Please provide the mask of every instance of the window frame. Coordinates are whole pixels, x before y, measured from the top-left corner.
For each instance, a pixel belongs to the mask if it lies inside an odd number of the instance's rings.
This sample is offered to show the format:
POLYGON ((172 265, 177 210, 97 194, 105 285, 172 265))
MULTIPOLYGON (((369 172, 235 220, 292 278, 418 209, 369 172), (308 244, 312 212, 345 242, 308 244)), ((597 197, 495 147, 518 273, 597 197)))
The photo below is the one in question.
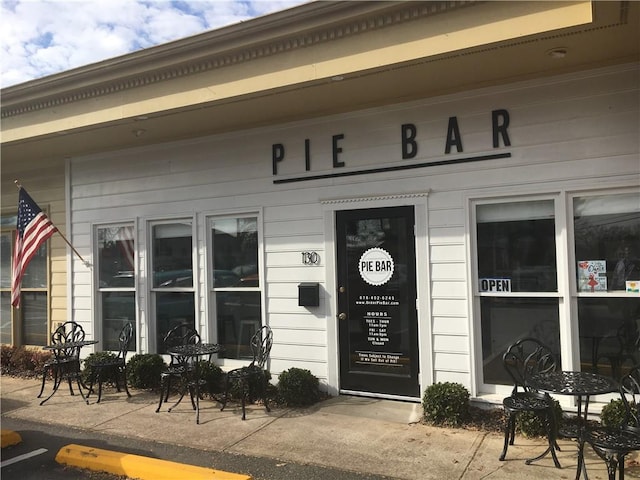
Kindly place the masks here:
MULTIPOLYGON (((46 255, 45 263, 46 267, 45 277, 46 281, 46 287, 25 287, 23 282, 21 289, 21 306, 24 301, 23 294, 29 292, 43 292, 46 294, 45 343, 42 345, 31 344, 24 341, 24 327, 25 323, 24 316, 25 308, 18 309, 9 305, 9 309, 11 317, 11 345, 17 346, 40 347, 48 344, 51 331, 51 291, 52 287, 51 262, 51 238, 39 247, 44 248, 46 255)), ((15 237, 17 229, 17 209, 11 209, 6 211, 2 211, 1 216, 11 220, 5 224, 4 218, 0 226, 0 231, 4 234, 8 234, 11 246, 9 259, 11 268, 10 281, 8 288, 0 287, 0 291, 9 293, 9 304, 11 300, 11 285, 13 262, 13 258, 15 246, 15 237)), ((42 212, 49 217, 49 210, 48 206, 40 206, 42 212)), ((27 266, 27 270, 32 266, 31 263, 27 266)))
MULTIPOLYGON (((149 353, 158 353, 161 346, 157 339, 158 329, 157 293, 191 293, 193 297, 194 311, 194 328, 201 333, 200 323, 199 294, 198 242, 197 229, 198 225, 196 216, 178 215, 147 220, 146 227, 147 239, 146 243, 147 253, 145 268, 148 273, 146 283, 147 303, 146 301, 148 316, 147 333, 148 337, 147 348, 149 353), (154 226, 168 225, 187 222, 191 228, 191 251, 192 287, 155 287, 153 279, 154 269, 154 256, 153 252, 154 234, 154 226)), ((202 337, 204 342, 207 337, 202 337)))
MULTIPOLYGON (((240 211, 234 211, 206 214, 204 223, 206 243, 205 266, 206 273, 205 278, 205 288, 207 295, 209 339, 213 342, 218 343, 218 319, 216 301, 216 292, 260 292, 260 326, 266 325, 266 303, 265 294, 266 286, 264 243, 264 233, 263 212, 260 208, 240 211), (215 287, 213 283, 214 258, 212 229, 215 221, 223 219, 237 219, 240 218, 256 218, 257 238, 258 286, 250 287, 215 287)), ((231 368, 248 364, 249 360, 219 357, 217 361, 221 366, 231 368)))
MULTIPOLYGON (((484 383, 483 364, 482 325, 481 304, 482 298, 493 297, 512 299, 524 298, 549 299, 556 298, 558 303, 558 316, 561 354, 566 352, 565 337, 566 333, 563 325, 566 321, 564 315, 563 300, 566 295, 566 283, 565 279, 567 271, 563 263, 566 258, 563 248, 567 238, 561 226, 565 218, 564 211, 564 202, 562 196, 557 193, 525 193, 519 194, 506 194, 502 196, 485 196, 475 195, 467 198, 469 226, 468 230, 469 234, 470 282, 471 303, 470 328, 472 332, 478 332, 472 334, 472 350, 475 379, 474 383, 479 396, 496 394, 508 395, 513 386, 484 383), (557 291, 491 292, 481 292, 479 284, 477 209, 478 205, 495 205, 531 201, 553 201, 557 291)), ((562 355, 562 362, 566 363, 566 355, 562 355)))
POLYGON ((137 351, 140 349, 139 318, 139 282, 140 265, 138 261, 139 254, 138 224, 136 220, 123 220, 123 221, 95 224, 92 227, 95 263, 94 274, 96 315, 94 317, 94 327, 95 337, 99 342, 100 348, 105 349, 105 340, 104 336, 105 320, 103 306, 103 294, 111 292, 133 292, 134 296, 134 315, 133 324, 136 337, 132 343, 136 346, 133 351, 137 351), (98 230, 108 228, 121 228, 124 227, 131 227, 132 229, 134 243, 133 264, 134 279, 132 287, 102 287, 100 279, 100 251, 98 230))

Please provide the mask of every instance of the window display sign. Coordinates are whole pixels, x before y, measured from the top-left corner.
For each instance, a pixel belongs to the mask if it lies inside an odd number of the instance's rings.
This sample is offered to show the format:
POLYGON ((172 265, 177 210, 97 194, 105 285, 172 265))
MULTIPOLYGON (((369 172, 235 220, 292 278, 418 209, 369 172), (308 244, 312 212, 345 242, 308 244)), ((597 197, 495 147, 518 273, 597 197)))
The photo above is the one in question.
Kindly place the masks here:
POLYGON ((578 290, 581 292, 588 292, 607 291, 606 261, 602 260, 585 260, 578 262, 578 290))
POLYGON ((499 278, 496 279, 492 278, 482 278, 479 280, 480 292, 511 292, 511 279, 499 278))

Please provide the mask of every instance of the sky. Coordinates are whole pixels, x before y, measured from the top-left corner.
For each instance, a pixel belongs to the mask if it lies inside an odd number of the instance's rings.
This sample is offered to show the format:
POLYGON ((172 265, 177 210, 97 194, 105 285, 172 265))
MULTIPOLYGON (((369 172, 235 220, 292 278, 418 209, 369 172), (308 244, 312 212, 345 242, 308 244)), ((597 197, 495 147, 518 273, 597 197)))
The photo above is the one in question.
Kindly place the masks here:
POLYGON ((0 0, 0 87, 7 87, 154 46, 285 9, 304 3, 309 0, 193 0, 186 1, 150 0, 0 0))

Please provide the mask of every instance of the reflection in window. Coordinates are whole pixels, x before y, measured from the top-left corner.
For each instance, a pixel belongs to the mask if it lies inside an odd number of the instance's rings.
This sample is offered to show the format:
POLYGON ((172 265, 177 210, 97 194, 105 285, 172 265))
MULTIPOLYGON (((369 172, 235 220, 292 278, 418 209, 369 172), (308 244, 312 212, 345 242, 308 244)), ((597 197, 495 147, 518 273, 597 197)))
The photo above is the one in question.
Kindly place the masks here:
POLYGON ((553 200, 542 200, 478 205, 476 212, 478 283, 482 337, 483 379, 485 384, 512 384, 502 364, 502 355, 510 345, 521 338, 533 337, 548 345, 560 359, 559 315, 558 298, 545 296, 544 292, 558 292, 554 204, 553 200), (518 292, 539 293, 535 296, 519 297, 518 292))
POLYGON ((538 339, 551 349, 560 365, 560 344, 558 298, 521 298, 481 297, 481 322, 483 365, 484 383, 512 385, 512 380, 508 375, 502 363, 502 356, 509 346, 520 338, 531 337, 538 339))
POLYGON ((192 224, 189 220, 180 222, 159 224, 152 226, 152 249, 153 282, 155 302, 156 322, 156 338, 158 353, 164 353, 163 339, 170 329, 180 324, 188 324, 191 328, 195 328, 195 309, 193 285, 193 270, 192 261, 193 257, 192 224))
POLYGON ((249 344, 251 336, 261 325, 261 293, 259 289, 258 240, 257 217, 234 217, 215 219, 211 221, 212 268, 213 282, 212 301, 216 304, 218 342, 224 345, 225 349, 221 356, 225 358, 251 358, 249 344))
POLYGON ((480 279, 509 279, 512 292, 557 292, 557 278, 553 200, 544 201, 481 205, 477 209, 477 228, 478 274, 480 279))
MULTIPOLYGON (((136 322, 135 295, 135 254, 134 227, 130 225, 120 225, 116 226, 98 227, 97 233, 99 283, 102 320, 102 348, 106 350, 115 351, 119 349, 119 336, 122 329, 129 321, 135 328, 136 322)), ((136 352, 135 334, 128 350, 136 352)))
POLYGON ((22 291, 22 297, 23 303, 21 307, 23 317, 22 326, 22 339, 24 344, 29 345, 46 345, 50 342, 48 341, 47 322, 47 292, 26 292, 22 291))
POLYGON ((581 197, 574 200, 574 224, 577 291, 582 295, 578 297, 578 308, 580 347, 580 357, 583 370, 604 373, 618 378, 625 374, 631 365, 640 362, 640 299, 637 292, 640 286, 640 264, 638 248, 640 244, 640 196, 636 193, 628 194, 581 197))
POLYGON ((0 237, 0 292, 2 296, 0 304, 0 339, 2 343, 12 344, 14 340, 12 334, 14 322, 16 326, 16 330, 21 337, 20 344, 44 346, 48 344, 48 323, 49 303, 48 299, 49 277, 48 242, 42 244, 27 266, 22 280, 20 309, 12 309, 10 304, 13 249, 13 240, 15 236, 16 215, 2 216, 2 226, 12 226, 12 230, 3 231, 0 237))
POLYGON ((185 287, 189 288, 193 286, 192 273, 192 228, 190 222, 157 225, 153 227, 153 286, 163 288, 185 287))

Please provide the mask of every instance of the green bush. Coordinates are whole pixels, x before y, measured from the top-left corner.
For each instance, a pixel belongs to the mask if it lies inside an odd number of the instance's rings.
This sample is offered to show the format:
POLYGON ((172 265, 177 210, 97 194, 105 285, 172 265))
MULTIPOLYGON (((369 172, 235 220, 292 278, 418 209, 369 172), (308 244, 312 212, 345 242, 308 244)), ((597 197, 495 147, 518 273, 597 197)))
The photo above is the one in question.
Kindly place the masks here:
MULTIPOLYGON (((82 378, 85 383, 90 382, 91 366, 97 363, 102 361, 109 360, 117 358, 117 355, 111 352, 105 351, 100 352, 92 353, 84 359, 83 364, 82 378)), ((103 382, 114 382, 115 379, 112 374, 109 378, 103 378, 103 382)))
POLYGON ((320 399, 319 380, 308 370, 293 367, 280 373, 277 388, 279 400, 286 406, 301 407, 311 405, 315 403, 320 399))
MULTIPOLYGON (((532 438, 546 436, 546 419, 537 415, 533 412, 521 412, 516 419, 516 428, 524 437, 532 438)), ((557 400, 553 400, 554 404, 554 413, 556 421, 556 427, 560 428, 562 420, 562 408, 557 400)))
POLYGON ((619 398, 611 401, 602 408, 600 418, 603 426, 617 428, 623 424, 626 412, 623 400, 619 398))
POLYGON ((211 395, 222 392, 224 389, 224 372, 217 364, 203 360, 199 362, 199 369, 201 377, 205 382, 205 392, 211 395))
POLYGON ((425 419, 431 423, 437 425, 457 426, 463 423, 467 418, 469 414, 469 401, 470 395, 468 390, 462 385, 457 383, 447 382, 442 383, 438 382, 426 388, 423 397, 422 402, 425 419))
POLYGON ((155 389, 160 387, 160 376, 162 371, 166 365, 162 357, 157 354, 136 354, 130 358, 127 364, 127 376, 129 385, 135 388, 148 389, 155 389))

